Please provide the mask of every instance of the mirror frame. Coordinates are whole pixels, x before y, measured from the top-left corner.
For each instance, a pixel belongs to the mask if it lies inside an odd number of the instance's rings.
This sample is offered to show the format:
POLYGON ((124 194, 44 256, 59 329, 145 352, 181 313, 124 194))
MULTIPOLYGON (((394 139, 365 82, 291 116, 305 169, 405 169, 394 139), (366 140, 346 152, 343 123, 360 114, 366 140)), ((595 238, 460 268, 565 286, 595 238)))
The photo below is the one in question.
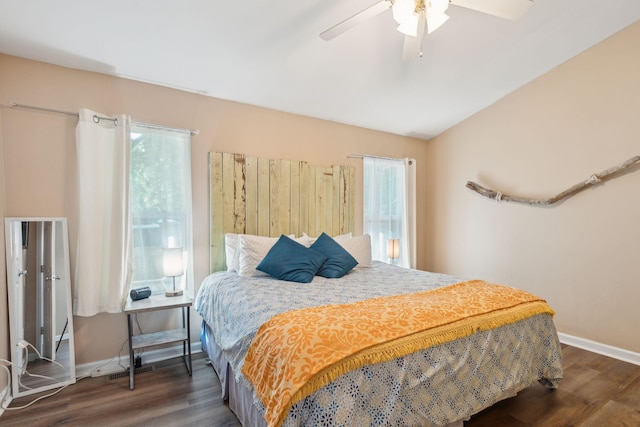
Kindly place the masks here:
POLYGON ((12 395, 15 398, 69 385, 76 382, 75 352, 72 301, 67 219, 63 217, 5 217, 6 268, 7 274, 7 283, 10 336, 10 353, 12 362, 11 371, 12 395), (29 389, 20 388, 20 368, 15 364, 16 352, 20 340, 17 336, 17 310, 15 306, 15 299, 17 295, 14 278, 22 272, 16 272, 12 261, 13 245, 12 239, 13 235, 11 224, 16 222, 60 222, 62 226, 62 246, 64 262, 57 274, 66 278, 66 296, 67 326, 69 345, 68 377, 60 377, 60 380, 29 389))

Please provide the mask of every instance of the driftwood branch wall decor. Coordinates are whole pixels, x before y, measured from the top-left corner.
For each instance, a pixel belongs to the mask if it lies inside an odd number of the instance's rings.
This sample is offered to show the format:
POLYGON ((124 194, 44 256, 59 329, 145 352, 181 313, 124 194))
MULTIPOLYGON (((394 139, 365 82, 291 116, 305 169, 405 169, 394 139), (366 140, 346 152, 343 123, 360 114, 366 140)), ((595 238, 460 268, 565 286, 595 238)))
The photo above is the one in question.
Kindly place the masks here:
POLYGON ((551 205, 576 194, 588 187, 599 183, 631 167, 640 161, 640 156, 636 156, 597 174, 593 174, 585 181, 576 184, 553 197, 545 199, 535 199, 509 195, 490 189, 484 187, 472 181, 467 182, 466 187, 484 196, 497 201, 507 201, 532 205, 551 205))

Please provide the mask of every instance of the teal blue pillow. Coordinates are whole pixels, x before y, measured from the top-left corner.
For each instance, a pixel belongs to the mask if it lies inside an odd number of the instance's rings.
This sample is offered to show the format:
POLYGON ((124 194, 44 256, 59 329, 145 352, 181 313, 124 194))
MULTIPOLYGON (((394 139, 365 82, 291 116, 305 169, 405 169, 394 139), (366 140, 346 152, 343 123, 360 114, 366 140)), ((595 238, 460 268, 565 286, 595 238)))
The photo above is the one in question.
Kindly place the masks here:
POLYGON ((316 251, 328 257, 316 274, 328 278, 338 278, 342 277, 354 268, 358 263, 354 257, 338 243, 332 238, 323 232, 309 248, 316 251))
POLYGON ((305 283, 311 282, 313 278, 326 260, 326 256, 299 243, 284 235, 282 235, 256 268, 261 271, 281 280, 305 283))

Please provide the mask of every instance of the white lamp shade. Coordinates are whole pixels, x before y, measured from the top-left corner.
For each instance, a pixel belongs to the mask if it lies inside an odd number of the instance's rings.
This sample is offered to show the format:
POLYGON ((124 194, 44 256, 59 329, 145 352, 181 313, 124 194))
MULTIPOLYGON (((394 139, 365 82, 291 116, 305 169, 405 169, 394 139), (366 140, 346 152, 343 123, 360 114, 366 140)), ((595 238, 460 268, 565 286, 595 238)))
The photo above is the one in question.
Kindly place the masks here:
POLYGON ((400 240, 398 239, 388 239, 388 258, 392 259, 396 259, 399 258, 400 254, 400 240))
POLYGON ((182 275, 184 273, 183 258, 183 248, 163 248, 163 275, 167 277, 173 277, 182 275))

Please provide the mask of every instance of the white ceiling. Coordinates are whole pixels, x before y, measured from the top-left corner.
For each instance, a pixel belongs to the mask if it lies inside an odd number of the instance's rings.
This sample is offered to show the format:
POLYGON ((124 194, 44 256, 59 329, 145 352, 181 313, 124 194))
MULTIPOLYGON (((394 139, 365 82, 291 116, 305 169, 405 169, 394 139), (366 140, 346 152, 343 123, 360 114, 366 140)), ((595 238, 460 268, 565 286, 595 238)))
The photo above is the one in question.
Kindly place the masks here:
POLYGON ((449 22, 424 39, 424 57, 407 63, 401 60, 403 35, 397 32, 390 12, 385 12, 329 42, 321 40, 318 34, 378 0, 260 0, 238 1, 202 0, 0 0, 0 53, 178 88, 211 96, 328 120, 425 139, 436 135, 609 36, 640 19, 640 0, 536 0, 522 20, 511 22, 451 5, 449 22))

